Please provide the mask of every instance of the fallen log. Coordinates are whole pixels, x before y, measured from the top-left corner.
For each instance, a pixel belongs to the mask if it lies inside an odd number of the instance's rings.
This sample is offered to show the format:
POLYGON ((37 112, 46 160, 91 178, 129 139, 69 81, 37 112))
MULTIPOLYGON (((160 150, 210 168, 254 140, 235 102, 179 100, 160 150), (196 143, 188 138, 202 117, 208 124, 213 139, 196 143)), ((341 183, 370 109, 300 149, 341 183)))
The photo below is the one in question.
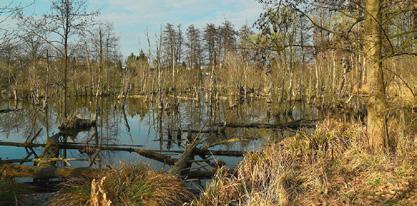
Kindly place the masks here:
POLYGON ((33 162, 33 159, 8 159, 6 160, 0 160, 0 166, 1 164, 5 164, 20 163, 24 163, 33 162))
MULTIPOLYGON (((168 165, 175 165, 178 159, 173 158, 169 155, 161 153, 184 153, 184 151, 178 150, 166 151, 154 150, 150 150, 134 148, 128 148, 105 146, 84 145, 66 144, 58 144, 57 146, 61 149, 76 149, 82 151, 88 151, 86 150, 95 151, 99 150, 120 151, 124 151, 132 153, 133 152, 144 157, 158 161, 162 162, 168 165)), ((208 155, 223 156, 227 156, 240 157, 244 155, 244 151, 222 151, 208 150, 195 148, 195 150, 191 153, 194 155, 204 156, 208 155)), ((4 142, 0 142, 0 146, 28 147, 45 147, 45 144, 30 144, 22 143, 4 142)), ((44 163, 51 163, 49 160, 44 163)))
MULTIPOLYGON (((88 145, 65 143, 67 144, 60 143, 56 145, 59 149, 71 149, 80 150, 81 152, 85 152, 102 151, 100 150, 109 151, 125 151, 130 153, 134 152, 142 156, 147 158, 156 160, 170 165, 174 165, 176 160, 169 156, 170 155, 165 155, 156 150, 151 150, 139 149, 136 147, 125 147, 113 146, 99 145, 101 146, 95 145, 88 145)), ((30 144, 26 143, 4 142, 0 142, 0 146, 26 147, 46 147, 48 144, 30 144)))
MULTIPOLYGON (((30 177, 42 179, 57 178, 80 177, 89 177, 93 178, 99 174, 101 170, 89 168, 64 168, 48 167, 44 168, 33 166, 20 165, 8 164, 0 164, 0 177, 14 178, 23 177, 30 177)), ((188 174, 186 176, 187 179, 209 179, 213 177, 215 173, 214 169, 213 171, 195 170, 197 171, 192 171, 188 174)))
POLYGON ((141 149, 138 149, 134 150, 134 152, 142 156, 147 158, 156 160, 164 163, 170 165, 174 165, 177 160, 168 155, 165 155, 154 151, 141 149))
MULTIPOLYGON (((72 149, 84 151, 86 148, 107 151, 123 151, 130 152, 143 153, 143 151, 147 151, 157 153, 183 153, 183 150, 158 150, 138 149, 138 147, 120 147, 116 145, 109 145, 111 146, 103 145, 100 146, 94 145, 67 143, 65 144, 61 143, 57 145, 61 149, 72 149)), ((246 151, 232 150, 203 150, 198 148, 194 151, 196 155, 205 154, 210 154, 218 156, 242 156, 246 151)), ((37 144, 33 143, 31 144, 27 143, 5 142, 0 142, 0 146, 24 147, 31 148, 45 147, 46 144, 37 144)))
POLYGON ((17 112, 23 110, 21 109, 1 109, 0 112, 0 114, 3 113, 17 112))
POLYGON ((236 143, 238 142, 245 141, 245 139, 237 138, 230 138, 226 139, 222 139, 222 140, 211 143, 208 143, 204 145, 201 149, 202 150, 208 150, 209 148, 221 145, 236 143))
POLYGON ((88 168, 58 168, 51 166, 46 167, 28 166, 24 165, 4 164, 0 164, 0 177, 8 177, 12 178, 17 177, 30 177, 42 179, 62 177, 81 177, 79 176, 91 177, 97 174, 99 170, 88 168))
POLYGON ((189 161, 192 159, 194 159, 196 147, 199 143, 196 138, 191 144, 187 145, 187 146, 184 152, 178 160, 178 161, 175 162, 174 166, 170 169, 169 173, 175 175, 182 176, 187 173, 189 173, 189 169, 186 168, 190 168, 192 163, 189 161))
POLYGON ((312 121, 298 120, 296 121, 279 124, 261 123, 233 123, 221 124, 223 123, 216 124, 216 126, 228 128, 247 128, 268 129, 292 129, 309 128, 313 128, 316 126, 315 121, 312 121))
POLYGON ((240 157, 244 155, 245 153, 245 151, 231 150, 232 151, 220 150, 208 150, 196 149, 195 153, 199 155, 208 155, 223 156, 236 157, 240 157))
POLYGON ((220 127, 218 128, 201 129, 182 129, 179 131, 189 133, 195 133, 200 134, 200 133, 217 134, 225 134, 225 129, 220 127))
POLYGON ((37 163, 41 162, 47 164, 51 164, 52 166, 57 162, 63 162, 67 165, 65 166, 71 166, 70 161, 91 161, 87 159, 75 158, 65 158, 57 157, 55 158, 47 158, 49 159, 41 158, 36 158, 32 160, 34 161, 32 162, 37 163))
MULTIPOLYGON (((115 144, 103 145, 88 144, 68 143, 58 143, 57 146, 60 149, 71 149, 80 150, 84 151, 87 148, 100 150, 121 151, 134 152, 138 147, 142 147, 142 145, 134 145, 131 147, 120 146, 115 144)), ((7 142, 0 142, 0 146, 22 147, 33 148, 45 147, 48 144, 27 143, 7 142)))

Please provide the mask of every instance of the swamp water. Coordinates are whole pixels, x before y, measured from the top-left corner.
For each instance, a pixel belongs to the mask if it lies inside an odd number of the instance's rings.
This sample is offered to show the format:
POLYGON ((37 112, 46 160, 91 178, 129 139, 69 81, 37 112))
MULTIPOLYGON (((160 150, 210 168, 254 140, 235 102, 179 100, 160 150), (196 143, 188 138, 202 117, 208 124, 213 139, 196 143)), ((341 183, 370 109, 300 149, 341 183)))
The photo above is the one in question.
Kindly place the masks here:
MULTIPOLYGON (((122 163, 133 164, 144 163, 157 170, 168 170, 170 166, 158 161, 143 157, 135 153, 127 151, 114 151, 104 150, 97 152, 87 150, 96 145, 123 148, 135 148, 148 149, 177 158, 182 155, 171 151, 184 151, 187 140, 191 137, 199 137, 204 143, 217 142, 225 139, 236 138, 246 139, 244 141, 212 147, 211 150, 222 151, 256 151, 268 140, 279 140, 293 132, 270 129, 248 128, 227 128, 219 132, 214 131, 212 125, 220 125, 228 123, 239 124, 257 123, 278 124, 300 120, 310 120, 318 118, 318 110, 297 102, 292 105, 280 105, 268 104, 263 101, 256 101, 233 104, 226 101, 221 101, 212 106, 204 102, 190 101, 179 101, 175 103, 165 103, 162 110, 154 103, 147 102, 142 99, 127 99, 123 107, 118 101, 111 98, 93 99, 85 98, 69 99, 71 112, 82 118, 94 119, 97 113, 97 126, 88 130, 61 137, 59 141, 66 144, 88 145, 83 150, 75 149, 59 149, 59 157, 71 159, 70 164, 62 162, 57 163, 57 167, 88 167, 97 168, 116 167, 122 163), (197 131, 207 131, 204 133, 197 133, 197 131), (190 130, 197 130, 191 134, 190 130), (97 134, 93 139, 93 134, 97 134)), ((39 147, 33 148, 27 147, 3 146, 5 142, 22 143, 35 136, 33 143, 44 145, 48 137, 60 132, 58 128, 62 112, 62 106, 58 103, 50 104, 47 115, 42 107, 24 103, 5 102, 0 105, 0 109, 19 109, 17 111, 0 114, 0 161, 18 162, 25 165, 34 165, 32 160, 43 153, 43 148, 39 147)), ((230 156, 213 156, 209 159, 221 161, 227 168, 234 168, 242 158, 230 156)), ((196 161, 192 165, 193 170, 208 170, 212 169, 205 161, 198 161, 200 157, 196 156, 196 161)))

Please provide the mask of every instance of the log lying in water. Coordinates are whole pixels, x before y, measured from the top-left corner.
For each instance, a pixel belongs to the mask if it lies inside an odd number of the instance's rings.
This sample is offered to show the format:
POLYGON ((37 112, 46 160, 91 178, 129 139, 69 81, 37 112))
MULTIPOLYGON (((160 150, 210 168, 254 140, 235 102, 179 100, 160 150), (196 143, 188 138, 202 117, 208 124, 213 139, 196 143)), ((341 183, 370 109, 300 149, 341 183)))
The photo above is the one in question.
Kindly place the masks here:
MULTIPOLYGON (((69 143, 63 144, 61 143, 57 145, 61 149, 73 149, 83 151, 90 150, 117 151, 122 151, 139 153, 137 154, 141 155, 150 152, 154 153, 161 154, 161 152, 166 153, 183 153, 183 150, 158 150, 138 149, 138 146, 134 147, 122 147, 115 145, 101 145, 99 146, 95 145, 79 144, 69 143)), ((205 155, 228 156, 243 156, 244 151, 233 150, 229 151, 215 150, 211 150, 195 149, 195 155, 199 155, 203 154, 205 155)), ((32 148, 39 147, 45 147, 46 144, 37 144, 9 142, 0 142, 0 146, 24 147, 32 148)), ((166 163, 169 164, 170 160, 166 163)))
POLYGON ((2 164, 0 166, 0 177, 23 177, 44 178, 69 177, 89 176, 93 176, 99 172, 99 170, 88 168, 58 168, 50 166, 48 167, 26 166, 26 165, 2 164))
POLYGON ((225 134, 225 129, 220 127, 219 128, 215 128, 201 129, 181 129, 181 132, 194 133, 200 134, 200 133, 217 134, 225 134))
POLYGON ((0 112, 0 114, 3 113, 17 112, 23 110, 21 109, 1 109, 0 112))
POLYGON ((315 121, 296 120, 298 121, 296 121, 279 124, 259 123, 237 123, 217 124, 216 126, 228 128, 248 128, 267 129, 293 129, 308 128, 312 128, 316 126, 315 121))
POLYGON ((223 156, 236 157, 240 157, 244 155, 245 151, 233 150, 228 151, 224 150, 210 150, 196 149, 195 154, 200 155, 208 155, 223 156))
POLYGON ((8 159, 6 160, 0 160, 0 165, 3 164, 7 164, 18 163, 22 164, 23 163, 33 162, 35 160, 31 159, 8 159))
POLYGON ((154 151, 142 149, 135 149, 134 152, 144 157, 155 160, 162 162, 169 165, 174 165, 177 160, 168 155, 165 155, 154 151))
MULTIPOLYGON (((29 177, 45 179, 52 178, 57 178, 62 177, 60 178, 75 177, 93 177, 100 173, 100 170, 96 169, 88 168, 64 168, 48 167, 44 168, 33 166, 20 165, 8 164, 0 164, 0 177, 14 178, 21 177, 29 177)), ((215 171, 210 171, 199 170, 193 171, 186 175, 187 179, 209 179, 215 175, 215 171)))
POLYGON ((208 143, 204 145, 201 149, 202 150, 208 150, 209 148, 221 145, 225 145, 235 143, 241 142, 246 140, 245 139, 239 138, 226 138, 228 139, 223 139, 212 143, 208 143))
POLYGON ((191 144, 187 145, 187 146, 184 152, 178 160, 178 161, 175 162, 174 166, 170 169, 169 173, 175 175, 181 176, 187 173, 189 173, 189 169, 186 169, 191 167, 191 160, 194 159, 195 153, 196 148, 198 144, 199 144, 197 140, 194 140, 191 144))
MULTIPOLYGON (((138 148, 143 146, 141 145, 135 145, 131 147, 120 146, 118 145, 113 144, 105 145, 97 145, 93 144, 91 145, 87 144, 69 143, 58 143, 57 146, 60 149, 72 149, 79 150, 83 152, 89 149, 101 150, 118 151, 122 151, 133 152, 138 148)), ((25 143, 9 142, 1 142, 0 140, 0 146, 20 147, 35 148, 44 147, 48 144, 25 143)))

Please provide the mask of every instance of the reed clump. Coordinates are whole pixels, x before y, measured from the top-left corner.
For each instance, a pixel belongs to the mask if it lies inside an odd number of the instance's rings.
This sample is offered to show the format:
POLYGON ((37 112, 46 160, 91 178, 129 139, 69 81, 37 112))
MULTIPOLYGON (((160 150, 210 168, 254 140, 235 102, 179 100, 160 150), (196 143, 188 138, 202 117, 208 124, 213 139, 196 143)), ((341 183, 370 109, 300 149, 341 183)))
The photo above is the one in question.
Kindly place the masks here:
POLYGON ((402 133, 394 130, 405 130, 392 123, 390 130, 392 135, 406 135, 396 137, 403 140, 398 142, 397 153, 388 155, 384 154, 373 155, 367 151, 366 127, 360 123, 346 123, 337 119, 327 119, 320 123, 313 133, 303 132, 277 143, 271 143, 261 151, 247 154, 237 169, 237 175, 232 176, 220 171, 198 200, 193 201, 192 205, 286 205, 368 205, 401 204, 408 205, 417 202, 417 179, 416 174, 417 153, 414 144, 417 133, 411 129, 402 133))
POLYGON ((0 179, 0 205, 20 205, 19 200, 26 195, 27 195, 33 192, 29 189, 30 188, 23 186, 25 185, 17 184, 11 180, 0 179))
POLYGON ((107 203, 111 202, 111 205, 153 205, 157 206, 174 205, 183 205, 184 203, 192 201, 194 197, 193 193, 186 189, 181 180, 174 176, 154 171, 146 166, 142 165, 136 166, 123 165, 120 169, 109 169, 105 171, 93 178, 80 178, 67 181, 60 191, 56 193, 54 198, 47 204, 51 206, 80 205, 95 205, 97 200, 104 201, 101 195, 105 196, 107 203), (100 182, 99 188, 99 192, 92 191, 92 182, 100 182))

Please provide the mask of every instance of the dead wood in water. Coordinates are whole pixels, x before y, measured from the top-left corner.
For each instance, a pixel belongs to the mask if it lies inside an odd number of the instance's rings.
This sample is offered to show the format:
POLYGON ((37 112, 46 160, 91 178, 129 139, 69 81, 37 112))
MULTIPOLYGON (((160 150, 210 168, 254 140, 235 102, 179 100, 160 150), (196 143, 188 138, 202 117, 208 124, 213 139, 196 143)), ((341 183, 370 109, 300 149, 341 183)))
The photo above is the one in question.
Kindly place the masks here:
POLYGON ((169 172, 170 174, 177 175, 181 176, 189 172, 189 169, 191 166, 190 160, 194 159, 196 147, 199 143, 196 138, 193 142, 188 145, 178 161, 176 161, 174 165, 169 172))
POLYGON ((200 134, 200 133, 217 134, 225 134, 225 128, 219 127, 217 128, 200 129, 181 129, 181 132, 194 133, 200 134))
POLYGON ((94 176, 99 171, 94 169, 88 168, 58 168, 50 166, 46 167, 28 166, 24 165, 4 164, 0 164, 0 177, 8 177, 12 178, 17 177, 31 177, 43 179, 61 177, 65 177, 94 176))
POLYGON ((23 110, 21 109, 1 109, 0 112, 0 114, 4 113, 17 112, 23 110))
POLYGON ((176 161, 176 159, 175 159, 170 156, 159 153, 154 151, 142 149, 135 149, 134 152, 144 157, 155 160, 162 162, 169 165, 174 165, 176 161))
POLYGON ((245 128, 266 129, 293 129, 308 128, 312 128, 316 125, 314 120, 309 121, 303 120, 298 120, 296 121, 279 124, 259 123, 234 123, 220 124, 222 123, 215 125, 218 126, 228 128, 245 128))
MULTIPOLYGON (((138 147, 142 147, 142 145, 132 145, 132 147, 125 147, 125 145, 118 145, 114 144, 102 145, 88 144, 68 143, 58 143, 57 146, 61 149, 72 149, 84 151, 87 148, 99 150, 120 151, 134 152, 138 147)), ((45 144, 27 143, 7 142, 1 142, 0 140, 0 146, 22 147, 33 148, 44 147, 47 145, 45 144)))
MULTIPOLYGON (((59 143, 58 146, 61 149, 72 149, 84 151, 86 148, 107 151, 118 151, 135 152, 139 154, 144 154, 144 152, 163 153, 183 153, 183 150, 158 150, 142 149, 138 149, 138 147, 142 147, 142 145, 132 145, 132 147, 128 147, 127 145, 119 145, 115 144, 103 145, 86 144, 70 143, 59 143)), ((243 156, 244 151, 232 150, 208 150, 200 149, 196 148, 195 153, 196 155, 203 154, 210 154, 220 156, 243 156)), ((23 147, 32 148, 45 147, 46 144, 27 143, 7 142, 0 142, 0 146, 23 147)))
POLYGON ((5 160, 0 160, 0 165, 3 164, 7 164, 18 163, 23 164, 21 163, 33 162, 33 159, 9 159, 5 160))
POLYGON ((222 140, 211 143, 208 143, 204 145, 201 149, 202 150, 208 150, 209 148, 221 145, 223 145, 235 143, 241 142, 246 140, 248 139, 236 138, 228 138, 226 139, 222 139, 222 140))

